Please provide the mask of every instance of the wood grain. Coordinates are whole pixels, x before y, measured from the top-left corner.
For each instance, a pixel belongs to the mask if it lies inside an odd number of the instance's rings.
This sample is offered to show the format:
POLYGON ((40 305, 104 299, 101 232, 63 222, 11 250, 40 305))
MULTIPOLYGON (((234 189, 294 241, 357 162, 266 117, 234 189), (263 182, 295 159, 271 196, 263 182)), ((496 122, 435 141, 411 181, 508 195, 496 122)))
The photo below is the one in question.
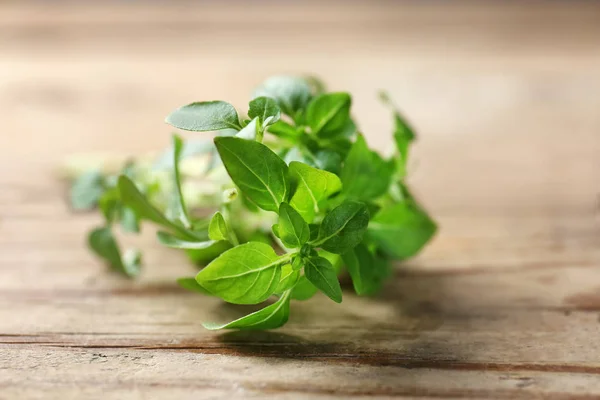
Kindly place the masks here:
POLYGON ((359 1, 353 2, 263 3, 171 2, 167 3, 11 2, 0 4, 0 106, 3 114, 0 147, 0 399, 276 398, 287 399, 421 398, 592 399, 600 397, 600 119, 600 7, 593 3, 440 3, 359 1), (157 247, 150 226, 141 237, 123 239, 145 249, 145 273, 133 283, 112 275, 84 249, 83 235, 99 221, 98 216, 72 213, 65 202, 66 189, 57 172, 59 164, 72 153, 109 154, 112 158, 159 150, 167 145, 169 130, 161 120, 171 109, 194 100, 223 98, 242 108, 254 85, 269 74, 315 72, 331 84, 331 88, 351 90, 357 118, 370 143, 385 152, 391 146, 389 113, 377 103, 375 91, 386 87, 421 133, 411 168, 412 183, 441 225, 440 233, 422 255, 399 266, 381 296, 366 300, 345 291, 342 305, 333 305, 323 296, 293 305, 290 323, 276 332, 206 332, 202 321, 227 321, 249 310, 179 290, 173 278, 195 273, 181 254, 157 247))

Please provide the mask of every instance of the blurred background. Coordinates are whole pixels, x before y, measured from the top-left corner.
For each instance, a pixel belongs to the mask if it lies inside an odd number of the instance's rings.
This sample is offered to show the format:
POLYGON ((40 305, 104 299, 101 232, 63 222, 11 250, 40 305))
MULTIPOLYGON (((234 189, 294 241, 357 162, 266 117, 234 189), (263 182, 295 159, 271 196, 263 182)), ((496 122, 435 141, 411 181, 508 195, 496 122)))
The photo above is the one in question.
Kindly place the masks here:
MULTIPOLYGON (((564 215, 592 215, 600 190, 600 4, 595 2, 293 1, 238 1, 5 1, 0 4, 0 103, 3 118, 0 138, 3 204, 29 200, 31 206, 4 212, 4 216, 56 210, 40 200, 50 193, 57 195, 55 169, 70 154, 96 152, 126 155, 163 149, 168 143, 171 130, 162 120, 174 108, 193 101, 223 99, 244 110, 253 87, 272 74, 316 74, 328 83, 330 90, 347 90, 353 94, 353 112, 370 143, 385 153, 391 149, 391 115, 377 100, 377 90, 386 89, 420 134, 409 172, 417 192, 434 216, 442 218, 442 232, 454 229, 452 219, 463 216, 514 217, 497 223, 488 235, 509 234, 521 217, 544 215, 546 222, 564 215)), ((435 257, 435 249, 469 250, 467 241, 436 242, 430 257, 435 257)), ((557 228, 544 221, 539 229, 580 229, 576 227, 557 228)), ((473 221, 468 235, 482 235, 473 221)))

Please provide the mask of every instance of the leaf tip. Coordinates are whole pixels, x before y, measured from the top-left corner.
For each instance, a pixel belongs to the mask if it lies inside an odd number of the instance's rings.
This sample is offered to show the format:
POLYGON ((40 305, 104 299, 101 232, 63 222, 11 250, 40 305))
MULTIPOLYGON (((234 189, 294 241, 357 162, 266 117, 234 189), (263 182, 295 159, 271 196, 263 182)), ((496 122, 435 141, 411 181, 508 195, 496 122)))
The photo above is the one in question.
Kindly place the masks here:
POLYGON ((214 330, 219 330, 223 328, 223 325, 217 323, 211 322, 204 322, 206 323, 202 323, 202 325, 205 329, 213 331, 214 330))

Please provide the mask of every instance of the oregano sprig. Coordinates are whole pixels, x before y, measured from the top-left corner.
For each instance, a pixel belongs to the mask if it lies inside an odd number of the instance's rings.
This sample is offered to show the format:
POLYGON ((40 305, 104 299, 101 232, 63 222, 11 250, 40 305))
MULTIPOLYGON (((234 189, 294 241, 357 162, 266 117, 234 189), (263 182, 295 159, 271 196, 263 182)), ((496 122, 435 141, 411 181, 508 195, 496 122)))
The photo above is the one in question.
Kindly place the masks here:
POLYGON ((128 277, 135 277, 140 271, 141 254, 135 249, 122 253, 113 231, 119 225, 125 232, 139 232, 141 220, 158 225, 157 241, 166 247, 184 250, 201 269, 194 277, 182 277, 176 281, 186 290, 216 296, 233 304, 257 304, 276 299, 257 312, 224 324, 206 323, 206 329, 274 329, 288 322, 291 300, 308 300, 319 290, 338 304, 344 298, 338 277, 347 270, 357 295, 374 295, 391 274, 391 261, 414 257, 435 234, 438 227, 411 193, 406 182, 409 148, 415 138, 414 131, 393 105, 387 93, 380 96, 393 111, 395 153, 388 159, 370 148, 351 117, 352 96, 343 92, 327 93, 324 84, 314 78, 278 76, 267 80, 258 88, 248 106, 247 119, 232 105, 224 101, 195 102, 178 108, 166 118, 166 122, 184 131, 217 132, 214 141, 187 142, 183 135, 173 135, 171 149, 150 166, 138 161, 130 162, 118 173, 104 174, 98 170, 86 171, 73 183, 70 200, 75 209, 101 208, 105 223, 90 232, 88 241, 91 249, 117 271, 128 277), (197 165, 187 163, 194 157, 201 162, 197 165))

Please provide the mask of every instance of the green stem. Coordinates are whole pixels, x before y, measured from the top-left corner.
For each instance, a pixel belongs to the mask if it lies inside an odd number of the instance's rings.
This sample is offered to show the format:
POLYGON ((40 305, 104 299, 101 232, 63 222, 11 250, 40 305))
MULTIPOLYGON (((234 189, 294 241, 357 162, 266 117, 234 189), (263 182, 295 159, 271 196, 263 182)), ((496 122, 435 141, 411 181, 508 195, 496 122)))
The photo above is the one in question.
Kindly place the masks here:
POLYGON ((256 139, 257 142, 262 143, 264 136, 264 128, 261 126, 257 126, 256 139))
POLYGON ((299 252, 296 251, 294 252, 287 253, 279 257, 278 261, 278 265, 283 265, 289 261, 294 256, 299 252))
POLYGON ((239 240, 232 226, 231 221, 230 215, 231 215, 230 209, 230 205, 228 203, 223 205, 222 210, 222 214, 224 218, 227 228, 227 230, 230 242, 235 246, 236 246, 240 245, 239 240))

